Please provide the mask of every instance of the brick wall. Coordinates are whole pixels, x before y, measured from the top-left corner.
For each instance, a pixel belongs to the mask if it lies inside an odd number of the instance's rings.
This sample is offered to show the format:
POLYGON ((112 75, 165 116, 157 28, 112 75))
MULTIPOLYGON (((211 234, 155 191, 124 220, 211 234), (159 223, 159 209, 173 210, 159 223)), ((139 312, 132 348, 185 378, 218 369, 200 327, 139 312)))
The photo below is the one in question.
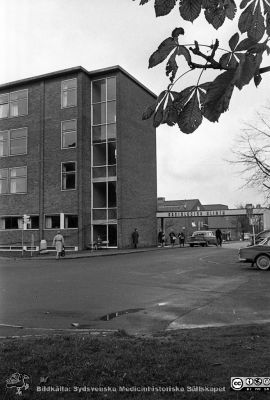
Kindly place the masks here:
POLYGON ((118 216, 118 239, 120 247, 128 247, 132 246, 132 240, 131 236, 135 227, 139 232, 139 245, 143 247, 156 245, 156 205, 157 201, 156 152, 156 141, 155 130, 152 125, 152 121, 142 121, 142 114, 146 107, 153 103, 155 99, 151 95, 130 79, 126 75, 119 73, 117 79, 117 129, 117 167, 118 189, 118 204, 120 205, 118 216))

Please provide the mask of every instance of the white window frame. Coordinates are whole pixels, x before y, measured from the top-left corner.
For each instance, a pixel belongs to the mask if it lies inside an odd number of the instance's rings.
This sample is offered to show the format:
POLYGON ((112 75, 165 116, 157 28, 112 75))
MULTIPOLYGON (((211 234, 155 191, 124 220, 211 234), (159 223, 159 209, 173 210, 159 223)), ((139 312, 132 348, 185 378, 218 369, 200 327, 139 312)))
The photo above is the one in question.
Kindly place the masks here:
POLYGON ((28 190, 28 173, 27 166, 20 166, 18 167, 2 168, 0 169, 6 170, 8 171, 7 178, 7 185, 8 189, 7 193, 0 193, 0 197, 2 195, 14 195, 27 194, 28 190), (24 192, 11 192, 11 180, 13 179, 20 178, 22 177, 11 177, 11 170, 15 169, 19 169, 21 168, 25 168, 26 173, 24 177, 25 177, 26 183, 26 191, 24 192))
POLYGON ((7 189, 8 189, 6 193, 0 193, 0 195, 6 195, 10 194, 9 187, 9 168, 1 168, 1 170, 3 170, 7 171, 7 177, 6 179, 0 178, 1 181, 7 181, 7 189))
POLYGON ((78 221, 79 223, 78 218, 78 214, 70 213, 65 213, 64 216, 64 227, 63 229, 71 230, 75 230, 78 229, 78 221), (73 228, 67 227, 65 225, 65 218, 69 216, 76 216, 77 218, 77 227, 73 228))
POLYGON ((73 107, 77 107, 78 99, 78 84, 76 76, 75 78, 72 78, 61 81, 61 109, 71 108, 73 107), (71 81, 74 80, 76 81, 76 103, 75 105, 65 106, 63 104, 63 93, 67 91, 75 90, 75 88, 69 89, 63 89, 63 86, 65 82, 71 81))
POLYGON ((72 191, 77 190, 77 172, 78 174, 77 167, 77 161, 71 160, 72 161, 67 161, 61 162, 61 187, 61 191, 65 192, 68 191, 72 191), (62 169, 63 164, 67 164, 69 163, 74 163, 75 165, 75 188, 71 189, 64 189, 62 188, 63 186, 63 167, 62 169))
POLYGON ((27 166, 21 166, 19 167, 13 167, 9 168, 9 194, 13 195, 14 194, 25 194, 27 193, 28 183, 28 175, 27 166), (14 193, 10 191, 11 185, 11 180, 13 179, 20 178, 22 177, 12 177, 11 179, 11 170, 17 169, 21 169, 19 168, 25 168, 26 174, 25 173, 26 185, 26 191, 24 192, 16 192, 14 193))
POLYGON ((8 134, 8 139, 7 137, 8 146, 7 144, 8 150, 8 154, 6 155, 0 156, 0 158, 7 157, 12 157, 16 156, 25 155, 28 153, 28 128, 26 127, 23 127, 19 128, 15 128, 7 130, 0 131, 0 133, 5 132, 9 133, 8 134), (26 129, 26 134, 24 137, 26 140, 26 149, 24 153, 11 154, 11 140, 14 140, 12 139, 11 138, 11 132, 14 131, 19 130, 22 129, 26 129))
POLYGON ((64 150, 69 149, 73 149, 77 148, 77 118, 72 118, 74 119, 65 120, 61 121, 61 149, 64 150), (76 136, 76 145, 73 147, 63 147, 63 123, 67 122, 71 122, 69 121, 75 121, 75 126, 76 124, 75 128, 76 136))
POLYGON ((57 230, 61 229, 61 217, 59 213, 53 213, 51 214, 45 214, 44 217, 44 229, 47 230, 57 230), (49 217, 59 217, 59 227, 57 228, 47 228, 46 225, 46 218, 48 218, 49 217))
POLYGON ((26 87, 26 89, 17 90, 12 92, 5 93, 1 93, 0 95, 7 95, 8 97, 8 102, 3 104, 8 104, 8 116, 6 117, 0 118, 1 119, 11 118, 15 118, 28 115, 29 109, 29 91, 26 87), (10 99, 11 96, 9 95, 16 93, 23 92, 21 91, 26 91, 27 93, 26 97, 22 99, 26 99, 27 100, 26 102, 27 106, 26 109, 26 113, 24 114, 20 114, 13 116, 10 115, 11 107, 11 103, 17 102, 15 101, 10 99))

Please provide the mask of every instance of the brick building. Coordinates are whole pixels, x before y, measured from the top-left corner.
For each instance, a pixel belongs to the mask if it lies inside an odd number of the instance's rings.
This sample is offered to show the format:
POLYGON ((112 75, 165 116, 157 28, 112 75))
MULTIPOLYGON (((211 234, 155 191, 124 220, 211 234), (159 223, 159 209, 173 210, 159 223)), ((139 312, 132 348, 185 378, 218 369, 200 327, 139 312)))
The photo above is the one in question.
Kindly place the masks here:
POLYGON ((23 222, 22 216, 26 214, 30 216, 30 223, 24 233, 24 242, 29 245, 32 240, 38 245, 41 239, 46 239, 49 245, 58 228, 62 231, 68 245, 83 249, 101 237, 104 246, 124 248, 131 246, 131 233, 137 227, 140 235, 139 242, 141 246, 150 246, 156 244, 156 140, 155 131, 150 121, 142 121, 142 114, 146 107, 153 103, 155 95, 119 66, 90 72, 81 67, 77 67, 6 84, 0 86, 0 245, 19 245, 21 241, 23 222))
POLYGON ((251 204, 239 209, 229 209, 228 205, 220 204, 214 204, 202 205, 199 199, 171 200, 167 200, 163 197, 159 197, 157 203, 157 217, 158 231, 164 231, 167 238, 170 232, 178 233, 182 231, 185 232, 186 236, 190 236, 194 231, 203 230, 209 230, 214 231, 219 228, 222 232, 224 240, 238 240, 242 237, 243 233, 257 233, 263 230, 270 228, 270 212, 269 208, 263 208, 259 205, 255 206, 251 204), (248 208, 250 212, 248 214, 248 208))

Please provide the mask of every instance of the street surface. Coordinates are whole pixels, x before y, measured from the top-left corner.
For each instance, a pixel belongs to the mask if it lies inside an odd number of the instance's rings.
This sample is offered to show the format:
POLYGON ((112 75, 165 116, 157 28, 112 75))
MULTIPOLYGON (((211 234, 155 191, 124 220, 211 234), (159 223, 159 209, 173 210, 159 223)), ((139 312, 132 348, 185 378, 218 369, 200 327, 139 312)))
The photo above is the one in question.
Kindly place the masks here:
POLYGON ((170 329, 215 326, 230 324, 260 323, 269 322, 270 300, 269 288, 270 280, 270 273, 251 268, 249 264, 238 263, 238 249, 223 247, 158 249, 151 251, 102 257, 83 258, 79 259, 45 260, 39 257, 28 260, 0 259, 0 336, 34 334, 43 332, 35 328, 56 329, 74 329, 71 324, 79 328, 100 329, 124 329, 129 333, 145 334, 170 329))

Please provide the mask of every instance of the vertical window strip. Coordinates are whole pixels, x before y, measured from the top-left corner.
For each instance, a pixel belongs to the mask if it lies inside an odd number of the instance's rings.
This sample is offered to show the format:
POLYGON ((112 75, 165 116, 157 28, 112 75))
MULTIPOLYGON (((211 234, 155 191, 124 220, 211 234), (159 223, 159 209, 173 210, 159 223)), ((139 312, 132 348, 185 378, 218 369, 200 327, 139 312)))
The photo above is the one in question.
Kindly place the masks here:
MULTIPOLYGON (((106 78, 105 94, 105 100, 101 101, 104 95, 104 87, 102 88, 103 94, 95 93, 96 100, 100 97, 100 101, 93 101, 93 85, 95 81, 92 84, 92 113, 91 136, 91 166, 92 164, 91 173, 92 189, 91 198, 91 221, 103 220, 106 224, 106 233, 108 244, 109 242, 109 220, 117 219, 117 206, 114 201, 114 197, 111 192, 112 188, 108 181, 109 176, 116 176, 116 138, 115 132, 116 116, 116 95, 108 95, 108 82, 110 78, 106 78), (94 197, 96 195, 97 185, 101 185, 102 183, 105 184, 105 208, 96 208, 95 205, 98 205, 94 197), (101 119, 102 113, 102 107, 105 108, 105 118, 101 119), (115 169, 115 173, 112 174, 113 171, 109 170, 113 165, 115 169), (99 178, 99 181, 93 182, 93 178, 99 178), (106 176, 104 176, 103 170, 106 169, 106 176), (105 215, 102 218, 102 213, 104 214, 105 211, 105 215), (100 114, 100 122, 98 119, 100 114)), ((93 226, 96 225, 92 223, 91 233, 93 239, 93 226)), ((112 86, 116 87, 115 82, 112 86)), ((97 91, 98 84, 95 89, 97 91)))

